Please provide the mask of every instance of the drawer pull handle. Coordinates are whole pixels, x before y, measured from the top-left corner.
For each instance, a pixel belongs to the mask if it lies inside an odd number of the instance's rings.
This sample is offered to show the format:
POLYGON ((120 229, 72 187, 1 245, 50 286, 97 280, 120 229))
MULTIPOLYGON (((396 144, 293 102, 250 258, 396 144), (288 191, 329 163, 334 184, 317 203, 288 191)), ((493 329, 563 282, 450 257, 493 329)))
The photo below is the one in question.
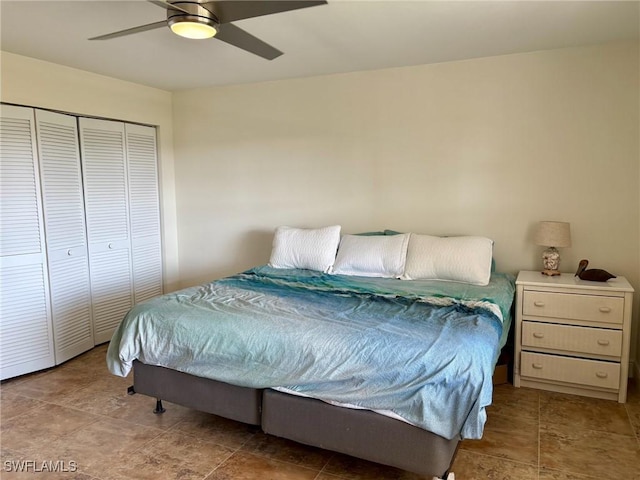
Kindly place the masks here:
POLYGON ((535 301, 534 304, 534 306, 539 307, 544 307, 545 305, 545 303, 541 301, 535 301))
POLYGON ((604 346, 608 346, 610 344, 609 340, 604 340, 600 339, 597 341, 598 345, 604 346))
POLYGON ((534 339, 535 338, 541 339, 544 338, 544 334, 543 333, 535 332, 533 334, 534 339))
POLYGON ((533 363, 532 366, 535 369, 541 369, 543 368, 542 364, 537 363, 533 363))
POLYGON ((70 249, 67 250, 67 255, 70 256, 72 256, 72 250, 70 249))
POLYGON ((611 308, 609 307, 600 307, 599 310, 600 312, 605 313, 609 313, 611 312, 611 308))
POLYGON ((109 249, 113 249, 113 244, 111 243, 109 243, 108 246, 109 249))
POLYGON ((600 372, 596 372, 596 376, 603 379, 608 377, 608 374, 606 372, 598 371, 600 372))

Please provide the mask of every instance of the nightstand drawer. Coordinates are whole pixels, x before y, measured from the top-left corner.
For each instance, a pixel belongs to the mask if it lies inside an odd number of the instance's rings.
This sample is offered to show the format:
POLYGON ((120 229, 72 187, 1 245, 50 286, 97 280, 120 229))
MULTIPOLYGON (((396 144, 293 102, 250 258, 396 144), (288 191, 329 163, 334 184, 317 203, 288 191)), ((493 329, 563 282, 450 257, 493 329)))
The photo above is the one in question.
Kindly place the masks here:
POLYGON ((580 354, 588 354, 620 357, 622 352, 622 331, 584 327, 524 321, 522 325, 522 345, 527 347, 540 348, 546 348, 580 354))
POLYGON ((523 315, 528 316, 548 317, 559 319, 569 319, 616 324, 623 324, 624 299, 620 297, 599 296, 575 294, 554 293, 535 291, 525 291, 523 301, 523 315))
POLYGON ((525 377, 599 387, 613 389, 618 389, 620 382, 620 364, 599 361, 564 357, 537 353, 522 352, 521 363, 521 375, 525 377))

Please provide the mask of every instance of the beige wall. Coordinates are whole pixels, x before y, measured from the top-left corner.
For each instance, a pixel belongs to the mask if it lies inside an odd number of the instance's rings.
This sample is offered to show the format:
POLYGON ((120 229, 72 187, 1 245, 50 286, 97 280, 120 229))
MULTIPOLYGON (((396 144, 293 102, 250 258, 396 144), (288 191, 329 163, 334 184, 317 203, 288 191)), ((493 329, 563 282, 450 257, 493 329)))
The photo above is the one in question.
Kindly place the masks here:
MULTIPOLYGON (((532 229, 539 220, 571 221, 573 246, 562 251, 562 271, 573 272, 581 258, 588 258, 592 265, 625 276, 640 291, 640 185, 638 44, 624 44, 557 50, 448 63, 237 86, 210 88, 174 93, 174 113, 177 213, 180 250, 180 278, 185 286, 267 262, 273 228, 278 225, 311 226, 341 224, 345 233, 385 228, 434 234, 475 234, 493 237, 498 270, 539 269, 541 248, 532 244, 532 229)), ((634 322, 637 327, 640 304, 637 296, 634 322)))
POLYGON ((80 114, 148 124, 158 126, 160 177, 162 196, 162 211, 165 269, 165 289, 174 290, 178 285, 178 257, 175 202, 172 111, 171 92, 143 86, 13 54, 2 52, 0 60, 0 101, 51 109, 80 114))

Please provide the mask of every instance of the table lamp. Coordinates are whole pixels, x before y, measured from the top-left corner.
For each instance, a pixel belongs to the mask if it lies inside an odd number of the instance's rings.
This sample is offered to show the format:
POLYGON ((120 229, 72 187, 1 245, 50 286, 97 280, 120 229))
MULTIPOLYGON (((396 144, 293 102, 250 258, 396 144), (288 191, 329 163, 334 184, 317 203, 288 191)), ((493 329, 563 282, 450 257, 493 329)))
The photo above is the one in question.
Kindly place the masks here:
POLYGON ((571 246, 570 224, 567 222, 545 221, 540 221, 534 236, 534 240, 537 245, 548 247, 543 252, 542 256, 544 269, 541 273, 545 275, 552 276, 561 275, 558 269, 560 262, 560 256, 558 248, 565 248, 571 246))

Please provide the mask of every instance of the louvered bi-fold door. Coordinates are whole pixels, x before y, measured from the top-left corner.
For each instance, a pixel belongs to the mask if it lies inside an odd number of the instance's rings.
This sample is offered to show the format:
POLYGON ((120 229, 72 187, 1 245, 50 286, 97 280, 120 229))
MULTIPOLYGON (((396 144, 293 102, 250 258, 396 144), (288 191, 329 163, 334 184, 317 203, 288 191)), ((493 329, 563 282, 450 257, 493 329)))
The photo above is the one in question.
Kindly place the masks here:
POLYGON ((53 366, 55 362, 48 289, 45 244, 40 198, 40 188, 35 138, 34 115, 33 109, 3 105, 0 108, 0 344, 0 377, 4 379, 53 366))
POLYGON ((82 180, 76 117, 36 109, 36 124, 46 236, 56 364, 60 364, 94 347, 91 313, 91 299, 82 180))
POLYGON ((131 227, 133 272, 134 284, 134 298, 136 304, 162 294, 162 261, 161 238, 156 147, 156 128, 129 124, 125 124, 128 166, 130 217, 131 227))
POLYGON ((92 309, 94 328, 94 338, 96 345, 110 340, 115 329, 133 304, 133 283, 131 262, 126 155, 124 123, 84 118, 79 118, 80 139, 85 201, 92 300, 92 309))

